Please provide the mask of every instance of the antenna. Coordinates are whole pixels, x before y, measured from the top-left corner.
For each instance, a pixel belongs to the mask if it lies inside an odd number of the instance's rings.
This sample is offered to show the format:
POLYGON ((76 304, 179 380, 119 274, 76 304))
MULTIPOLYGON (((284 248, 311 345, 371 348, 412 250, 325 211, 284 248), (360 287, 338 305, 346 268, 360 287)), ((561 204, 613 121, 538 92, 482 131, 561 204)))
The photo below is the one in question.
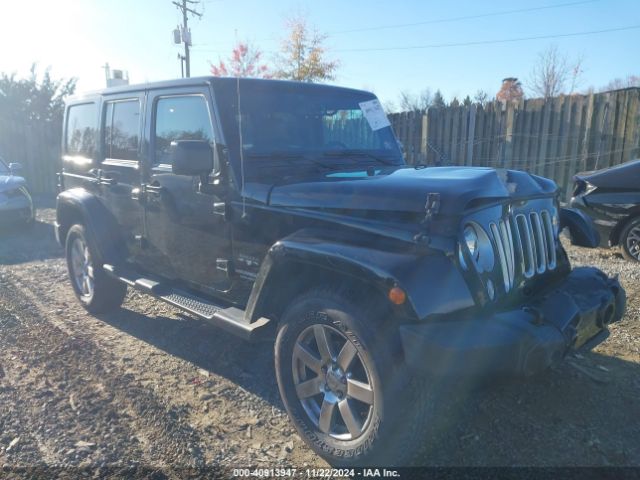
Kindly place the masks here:
POLYGON ((246 218, 246 208, 245 185, 245 178, 243 146, 242 127, 241 101, 240 88, 240 78, 238 75, 236 78, 237 108, 238 110, 238 126, 239 132, 240 154, 241 183, 242 209, 242 218, 246 218))

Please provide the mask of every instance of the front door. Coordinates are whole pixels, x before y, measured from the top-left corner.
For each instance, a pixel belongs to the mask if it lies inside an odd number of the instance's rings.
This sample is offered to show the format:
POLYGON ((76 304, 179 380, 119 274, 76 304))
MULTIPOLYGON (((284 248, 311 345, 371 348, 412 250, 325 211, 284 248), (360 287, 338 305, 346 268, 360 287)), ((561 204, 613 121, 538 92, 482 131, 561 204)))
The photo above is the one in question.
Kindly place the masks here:
POLYGON ((130 258, 137 258, 140 254, 140 237, 143 225, 143 211, 141 205, 132 198, 132 191, 140 186, 140 171, 142 120, 142 113, 144 109, 144 93, 135 92, 123 95, 112 95, 105 97, 102 105, 101 122, 102 141, 101 145, 102 151, 100 167, 94 173, 101 179, 97 184, 105 203, 116 218, 124 237, 130 258))
POLYGON ((150 167, 147 174, 145 192, 145 244, 154 264, 146 266, 164 276, 188 283, 192 286, 208 292, 218 292, 227 290, 231 284, 225 267, 231 258, 231 239, 228 225, 223 216, 214 210, 214 204, 221 201, 214 196, 198 192, 199 177, 173 175, 170 153, 170 143, 179 140, 207 140, 214 147, 213 111, 210 93, 206 87, 193 87, 154 92, 149 92, 147 108, 150 167))

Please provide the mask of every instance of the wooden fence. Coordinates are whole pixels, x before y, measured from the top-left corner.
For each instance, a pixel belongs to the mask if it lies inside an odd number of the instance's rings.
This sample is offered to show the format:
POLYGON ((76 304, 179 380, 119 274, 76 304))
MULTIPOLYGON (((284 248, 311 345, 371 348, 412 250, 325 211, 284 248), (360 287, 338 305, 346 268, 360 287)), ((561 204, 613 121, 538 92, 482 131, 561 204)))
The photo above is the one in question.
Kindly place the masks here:
POLYGON ((61 170, 60 157, 61 129, 60 125, 37 123, 16 122, 9 118, 0 116, 0 154, 7 163, 18 162, 22 164, 24 168, 22 174, 27 180, 32 193, 55 193, 57 184, 56 173, 61 170))
POLYGON ((554 179, 563 190, 565 201, 570 197, 573 177, 577 172, 598 169, 622 163, 640 157, 640 88, 631 88, 622 90, 588 95, 561 96, 549 99, 533 99, 507 104, 492 102, 483 107, 478 105, 430 109, 424 114, 420 112, 407 112, 389 115, 391 122, 397 135, 404 146, 407 162, 411 164, 422 163, 430 165, 466 165, 500 167, 524 170, 554 179))

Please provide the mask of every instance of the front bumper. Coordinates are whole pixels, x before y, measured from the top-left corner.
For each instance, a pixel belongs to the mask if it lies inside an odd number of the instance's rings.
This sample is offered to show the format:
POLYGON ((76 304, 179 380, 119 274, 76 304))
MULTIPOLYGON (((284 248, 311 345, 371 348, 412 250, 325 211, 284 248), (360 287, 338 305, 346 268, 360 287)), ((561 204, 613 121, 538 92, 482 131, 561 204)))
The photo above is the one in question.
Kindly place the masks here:
POLYGON ((608 336, 607 325, 622 318, 626 303, 625 292, 616 278, 609 278, 599 270, 591 267, 575 268, 562 282, 519 309, 502 312, 467 320, 450 319, 431 323, 405 325, 399 328, 406 362, 410 368, 427 374, 453 376, 523 376, 535 374, 561 361, 571 349, 592 348, 608 336))
MULTIPOLYGON (((20 195, 12 198, 3 198, 0 202, 0 225, 12 225, 12 224, 28 222, 33 219, 33 208, 30 199, 25 196, 20 195)), ((0 198, 5 195, 0 194, 0 198)))

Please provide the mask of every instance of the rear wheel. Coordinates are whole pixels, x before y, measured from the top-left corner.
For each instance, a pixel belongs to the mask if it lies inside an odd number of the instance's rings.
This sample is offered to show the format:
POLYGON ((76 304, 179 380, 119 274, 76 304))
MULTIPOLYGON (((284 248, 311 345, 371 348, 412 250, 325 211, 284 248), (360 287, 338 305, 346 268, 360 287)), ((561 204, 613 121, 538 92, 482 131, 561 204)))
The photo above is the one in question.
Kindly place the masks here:
POLYGON ((419 444, 420 432, 425 422, 425 415, 431 406, 429 398, 418 398, 426 392, 417 382, 412 382, 393 352, 394 340, 386 334, 379 317, 380 312, 366 311, 335 293, 319 290, 299 297, 285 312, 277 336, 275 348, 276 373, 280 392, 289 415, 299 433, 318 454, 334 466, 358 466, 375 464, 398 465, 410 463, 419 444))
POLYGON ((92 313, 103 313, 119 307, 123 302, 126 292, 126 285, 108 276, 102 268, 97 250, 88 237, 84 226, 76 224, 69 229, 66 240, 66 251, 68 270, 74 293, 85 309, 92 313))
POLYGON ((629 260, 636 261, 640 261, 640 217, 637 217, 629 222, 621 232, 620 241, 623 256, 629 260))

